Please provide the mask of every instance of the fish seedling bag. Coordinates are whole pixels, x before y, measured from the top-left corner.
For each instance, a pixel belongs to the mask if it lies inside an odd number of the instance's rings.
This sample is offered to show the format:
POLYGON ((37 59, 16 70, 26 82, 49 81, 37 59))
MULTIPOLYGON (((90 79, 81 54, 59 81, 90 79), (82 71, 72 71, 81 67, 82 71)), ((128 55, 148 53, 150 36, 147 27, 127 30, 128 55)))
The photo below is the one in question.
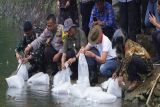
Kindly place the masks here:
POLYGON ((115 80, 111 78, 108 79, 108 80, 101 84, 102 88, 108 91, 106 92, 113 95, 115 95, 117 97, 122 97, 122 88, 120 87, 118 83, 118 79, 115 79, 115 80))
POLYGON ((26 65, 27 64, 19 64, 18 69, 17 67, 18 70, 17 75, 22 77, 25 81, 28 80, 28 71, 26 65))
POLYGON ((77 84, 80 84, 82 86, 90 86, 89 77, 89 71, 87 62, 84 54, 80 54, 78 64, 78 77, 77 84))
POLYGON ((69 91, 71 95, 73 95, 75 97, 80 98, 84 98, 86 97, 85 92, 88 87, 90 87, 89 76, 89 74, 88 65, 84 54, 80 54, 78 62, 78 77, 77 84, 74 84, 71 88, 70 86, 70 91, 69 91))
POLYGON ((29 85, 49 85, 49 75, 47 74, 42 73, 44 72, 40 72, 36 74, 29 78, 27 82, 29 85))
POLYGON ((15 75, 12 76, 8 78, 6 78, 6 82, 7 82, 9 88, 23 88, 25 83, 24 84, 24 80, 21 76, 15 75))
POLYGON ((67 67, 67 68, 61 71, 57 72, 55 76, 54 75, 53 84, 52 92, 55 94, 68 94, 69 92, 69 88, 71 85, 71 78, 70 80, 71 71, 69 67, 67 67))

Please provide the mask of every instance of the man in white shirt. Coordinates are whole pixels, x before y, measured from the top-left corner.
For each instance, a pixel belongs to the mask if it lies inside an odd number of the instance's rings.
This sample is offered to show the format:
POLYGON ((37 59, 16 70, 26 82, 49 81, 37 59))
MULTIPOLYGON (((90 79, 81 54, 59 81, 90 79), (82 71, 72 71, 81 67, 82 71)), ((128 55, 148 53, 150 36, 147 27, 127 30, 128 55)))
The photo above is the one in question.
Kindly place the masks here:
POLYGON ((96 25, 92 27, 89 33, 88 40, 89 43, 87 45, 84 50, 81 51, 84 52, 87 57, 88 64, 89 65, 91 64, 89 63, 95 60, 99 63, 101 64, 100 67, 100 71, 104 76, 111 77, 113 73, 114 73, 117 68, 118 65, 117 60, 116 50, 114 49, 112 49, 112 44, 108 37, 104 35, 100 26, 96 25), (100 55, 97 54, 97 52, 95 52, 96 49, 98 51, 100 55), (90 59, 89 61, 88 59, 89 57, 90 59), (94 52, 92 50, 94 49, 94 52))

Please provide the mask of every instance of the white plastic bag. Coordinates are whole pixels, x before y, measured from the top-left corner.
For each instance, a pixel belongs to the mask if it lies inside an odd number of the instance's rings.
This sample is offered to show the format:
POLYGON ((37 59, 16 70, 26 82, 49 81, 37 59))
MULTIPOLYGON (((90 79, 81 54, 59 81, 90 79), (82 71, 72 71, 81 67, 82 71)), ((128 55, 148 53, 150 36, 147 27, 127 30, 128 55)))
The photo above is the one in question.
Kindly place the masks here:
POLYGON ((48 85, 49 83, 49 75, 47 74, 42 73, 44 72, 40 72, 34 75, 30 78, 28 79, 27 83, 30 85, 48 85))
POLYGON ((53 86, 55 87, 60 86, 64 83, 67 82, 71 83, 70 80, 71 71, 69 67, 64 70, 57 72, 54 77, 53 82, 53 86))
POLYGON ((52 90, 53 94, 68 94, 69 92, 69 88, 71 85, 70 74, 71 76, 71 71, 69 67, 65 68, 67 69, 58 72, 54 77, 53 82, 53 86, 52 90))
POLYGON ((24 79, 21 77, 17 75, 13 75, 15 76, 12 76, 8 78, 6 78, 6 82, 7 82, 9 88, 23 88, 24 86, 24 79))
POLYGON ((77 84, 80 84, 86 86, 90 86, 89 78, 89 74, 88 65, 84 54, 80 54, 78 64, 78 77, 77 84))
POLYGON ((114 95, 117 97, 122 97, 122 90, 118 83, 118 79, 115 79, 115 80, 111 78, 108 79, 108 80, 101 84, 103 89, 106 89, 107 91, 107 93, 114 95))
POLYGON ((98 103, 112 103, 116 101, 117 97, 113 95, 106 92, 101 91, 97 90, 99 91, 93 90, 95 91, 90 91, 90 92, 87 97, 87 100, 92 101, 98 103))
POLYGON ((108 80, 102 83, 101 82, 101 87, 106 90, 107 90, 109 85, 112 80, 112 78, 109 78, 108 80))
POLYGON ((54 93, 52 94, 69 94, 69 88, 71 87, 71 83, 70 82, 66 82, 60 85, 61 86, 53 87, 51 91, 54 93))
POLYGON ((122 97, 122 90, 118 83, 118 80, 117 79, 113 80, 112 78, 112 82, 111 80, 107 90, 107 93, 115 95, 117 97, 122 97))
POLYGON ((86 96, 85 91, 87 88, 88 87, 81 86, 77 84, 75 84, 71 86, 69 90, 70 94, 75 97, 80 98, 85 98, 86 96))
POLYGON ((26 65, 27 64, 22 64, 20 63, 18 67, 18 70, 17 75, 22 77, 25 81, 28 80, 28 71, 26 65))
POLYGON ((102 88, 100 87, 89 87, 85 90, 86 91, 82 93, 84 93, 84 97, 87 98, 89 96, 91 96, 89 95, 93 93, 94 94, 99 91, 102 91, 102 88))

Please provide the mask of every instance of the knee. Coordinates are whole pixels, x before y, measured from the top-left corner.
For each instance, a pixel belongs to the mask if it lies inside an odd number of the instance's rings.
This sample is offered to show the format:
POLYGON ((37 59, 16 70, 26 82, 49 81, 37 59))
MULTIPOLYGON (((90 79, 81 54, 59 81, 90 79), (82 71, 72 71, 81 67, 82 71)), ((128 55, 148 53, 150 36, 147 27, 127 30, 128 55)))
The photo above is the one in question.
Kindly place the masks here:
POLYGON ((112 76, 112 74, 111 70, 110 70, 106 68, 102 65, 101 67, 100 65, 100 70, 101 74, 105 76, 110 77, 112 76))

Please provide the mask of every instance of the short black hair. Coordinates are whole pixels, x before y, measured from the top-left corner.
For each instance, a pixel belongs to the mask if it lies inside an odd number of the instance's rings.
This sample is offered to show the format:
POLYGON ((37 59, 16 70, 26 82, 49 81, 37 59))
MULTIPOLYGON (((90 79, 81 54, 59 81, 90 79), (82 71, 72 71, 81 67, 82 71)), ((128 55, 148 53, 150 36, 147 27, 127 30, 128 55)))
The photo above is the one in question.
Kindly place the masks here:
POLYGON ((33 27, 30 21, 25 21, 24 25, 23 26, 23 30, 24 32, 28 32, 28 31, 32 30, 33 27))
POLYGON ((54 14, 49 14, 47 17, 46 21, 47 19, 47 21, 51 19, 52 21, 56 21, 56 18, 54 14))
POLYGON ((100 2, 105 2, 105 0, 95 0, 95 3, 100 2))

